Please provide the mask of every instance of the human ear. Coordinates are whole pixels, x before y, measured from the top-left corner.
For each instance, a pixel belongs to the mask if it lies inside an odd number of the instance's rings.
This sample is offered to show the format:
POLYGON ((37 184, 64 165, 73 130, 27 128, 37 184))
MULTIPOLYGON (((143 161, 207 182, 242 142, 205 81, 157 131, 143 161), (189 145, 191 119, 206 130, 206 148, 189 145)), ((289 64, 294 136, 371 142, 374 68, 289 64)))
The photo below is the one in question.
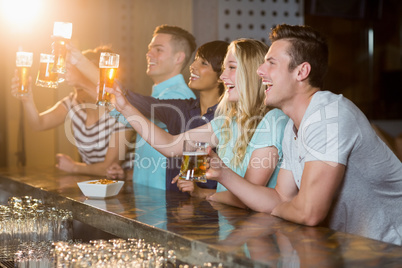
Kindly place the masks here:
POLYGON ((177 64, 182 64, 184 62, 185 58, 185 53, 182 51, 180 51, 176 53, 175 58, 177 64))
POLYGON ((297 74, 297 79, 298 81, 302 81, 308 78, 309 75, 311 71, 311 66, 308 62, 304 62, 298 66, 297 69, 298 69, 297 74))

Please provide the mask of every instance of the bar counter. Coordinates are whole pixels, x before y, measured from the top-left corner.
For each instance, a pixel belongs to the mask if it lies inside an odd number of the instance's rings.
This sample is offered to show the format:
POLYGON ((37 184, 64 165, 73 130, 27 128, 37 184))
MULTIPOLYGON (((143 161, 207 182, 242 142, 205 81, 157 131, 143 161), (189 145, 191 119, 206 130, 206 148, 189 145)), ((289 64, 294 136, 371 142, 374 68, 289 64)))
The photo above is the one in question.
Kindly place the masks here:
POLYGON ((178 260, 193 265, 201 265, 206 262, 222 263, 224 267, 402 267, 402 247, 373 240, 320 227, 308 227, 291 223, 269 215, 236 208, 190 197, 184 193, 169 192, 134 184, 129 179, 117 196, 105 199, 87 199, 77 186, 77 182, 100 179, 96 177, 68 174, 51 168, 12 169, 4 168, 0 170, 0 194, 16 196, 30 195, 36 198, 41 198, 47 204, 72 211, 74 219, 121 238, 142 238, 149 242, 156 242, 164 245, 168 248, 175 250, 178 260))

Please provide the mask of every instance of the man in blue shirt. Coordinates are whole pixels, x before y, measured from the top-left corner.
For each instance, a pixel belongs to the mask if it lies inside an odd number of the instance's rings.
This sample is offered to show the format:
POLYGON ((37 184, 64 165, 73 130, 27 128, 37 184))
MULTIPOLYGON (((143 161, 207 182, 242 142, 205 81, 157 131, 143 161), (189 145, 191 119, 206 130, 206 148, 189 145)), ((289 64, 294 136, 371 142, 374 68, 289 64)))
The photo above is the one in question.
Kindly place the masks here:
MULTIPOLYGON (((221 72, 221 68, 229 43, 217 40, 206 43, 199 47, 196 53, 194 61, 190 67, 191 76, 188 84, 191 89, 198 92, 200 98, 194 99, 176 99, 164 100, 142 95, 129 91, 126 96, 128 101, 146 116, 164 123, 170 134, 175 135, 190 129, 196 128, 209 122, 213 119, 216 108, 220 98, 224 91, 224 87, 219 78, 221 72)), ((177 185, 171 183, 173 178, 179 174, 181 162, 181 157, 172 158, 167 158, 166 177, 166 190, 179 191, 177 185)), ((125 172, 116 164, 110 170, 109 176, 112 178, 121 177, 125 172)), ((206 183, 197 183, 198 187, 205 188, 216 189, 216 181, 209 181, 206 183)))
MULTIPOLYGON (((188 32, 176 26, 161 25, 155 29, 152 40, 148 46, 148 51, 146 55, 148 65, 146 73, 152 79, 154 83, 151 96, 158 99, 186 99, 195 98, 195 95, 187 85, 181 73, 189 61, 196 47, 195 38, 188 32)), ((135 154, 133 169, 133 180, 134 182, 165 190, 166 186, 165 178, 166 176, 166 157, 159 153, 143 140, 141 136, 136 135, 135 154)), ((110 114, 116 117, 120 114, 114 109, 110 114)), ((159 126, 167 130, 166 126, 160 122, 155 122, 159 126)), ((122 120, 123 117, 119 116, 122 120)))

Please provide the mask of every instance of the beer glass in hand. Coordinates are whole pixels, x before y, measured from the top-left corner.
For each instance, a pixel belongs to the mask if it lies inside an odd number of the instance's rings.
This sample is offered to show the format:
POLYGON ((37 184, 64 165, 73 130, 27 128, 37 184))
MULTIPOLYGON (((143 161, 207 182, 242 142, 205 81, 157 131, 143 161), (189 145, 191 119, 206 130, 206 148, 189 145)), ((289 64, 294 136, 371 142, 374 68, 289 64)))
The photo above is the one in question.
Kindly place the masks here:
POLYGON ((102 52, 100 56, 99 66, 100 70, 100 81, 98 89, 97 105, 102 106, 107 106, 111 105, 110 98, 110 93, 106 92, 106 88, 112 88, 113 86, 114 80, 116 76, 117 69, 119 65, 119 55, 114 53, 102 52))
POLYGON ((17 52, 16 55, 16 66, 18 71, 19 85, 17 95, 20 96, 26 95, 28 93, 29 81, 29 75, 30 69, 32 65, 33 59, 33 53, 29 52, 17 52))
POLYGON ((54 63, 52 70, 52 72, 57 73, 64 74, 66 71, 66 57, 67 51, 65 46, 67 41, 71 39, 72 31, 72 23, 66 22, 54 22, 53 35, 52 37, 54 41, 53 44, 54 63))
POLYGON ((51 72, 54 64, 54 55, 50 54, 45 54, 41 53, 40 56, 40 62, 39 69, 36 81, 36 85, 38 86, 52 88, 57 88, 58 86, 58 73, 51 72))
POLYGON ((183 154, 181 168, 179 178, 183 180, 188 180, 197 182, 201 182, 205 183, 207 181, 206 178, 207 160, 208 156, 207 151, 209 144, 205 142, 201 142, 189 140, 185 140, 183 146, 183 154))

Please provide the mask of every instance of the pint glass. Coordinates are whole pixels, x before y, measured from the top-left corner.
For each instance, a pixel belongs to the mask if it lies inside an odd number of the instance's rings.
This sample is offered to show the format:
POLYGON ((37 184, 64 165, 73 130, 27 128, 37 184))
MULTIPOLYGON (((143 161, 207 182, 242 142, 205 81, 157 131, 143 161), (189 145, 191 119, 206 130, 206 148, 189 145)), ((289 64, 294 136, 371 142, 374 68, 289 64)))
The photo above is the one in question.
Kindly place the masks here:
POLYGON ((18 96, 22 96, 27 94, 28 93, 29 81, 29 75, 30 69, 32 65, 33 59, 33 53, 29 52, 17 52, 16 55, 16 66, 18 71, 19 83, 19 88, 17 94, 18 96))
POLYGON ((66 72, 66 57, 67 51, 65 46, 67 41, 71 39, 72 31, 72 23, 64 22, 55 22, 53 30, 53 53, 55 57, 54 60, 54 64, 51 72, 63 74, 66 72))
POLYGON ((36 81, 36 85, 38 86, 52 88, 57 88, 58 86, 58 73, 56 73, 52 72, 52 70, 54 62, 54 55, 50 54, 45 54, 41 53, 40 56, 40 62, 39 69, 36 81))
POLYGON ((119 55, 114 53, 102 52, 100 56, 99 66, 100 70, 100 80, 97 99, 97 105, 102 106, 110 106, 110 93, 106 92, 106 88, 112 88, 113 86, 114 80, 116 76, 117 69, 119 65, 119 55))
POLYGON ((183 146, 183 154, 181 168, 179 178, 183 180, 188 180, 197 182, 201 182, 205 183, 207 181, 206 178, 207 160, 208 156, 207 151, 209 144, 205 142, 201 142, 189 140, 185 140, 183 146))

